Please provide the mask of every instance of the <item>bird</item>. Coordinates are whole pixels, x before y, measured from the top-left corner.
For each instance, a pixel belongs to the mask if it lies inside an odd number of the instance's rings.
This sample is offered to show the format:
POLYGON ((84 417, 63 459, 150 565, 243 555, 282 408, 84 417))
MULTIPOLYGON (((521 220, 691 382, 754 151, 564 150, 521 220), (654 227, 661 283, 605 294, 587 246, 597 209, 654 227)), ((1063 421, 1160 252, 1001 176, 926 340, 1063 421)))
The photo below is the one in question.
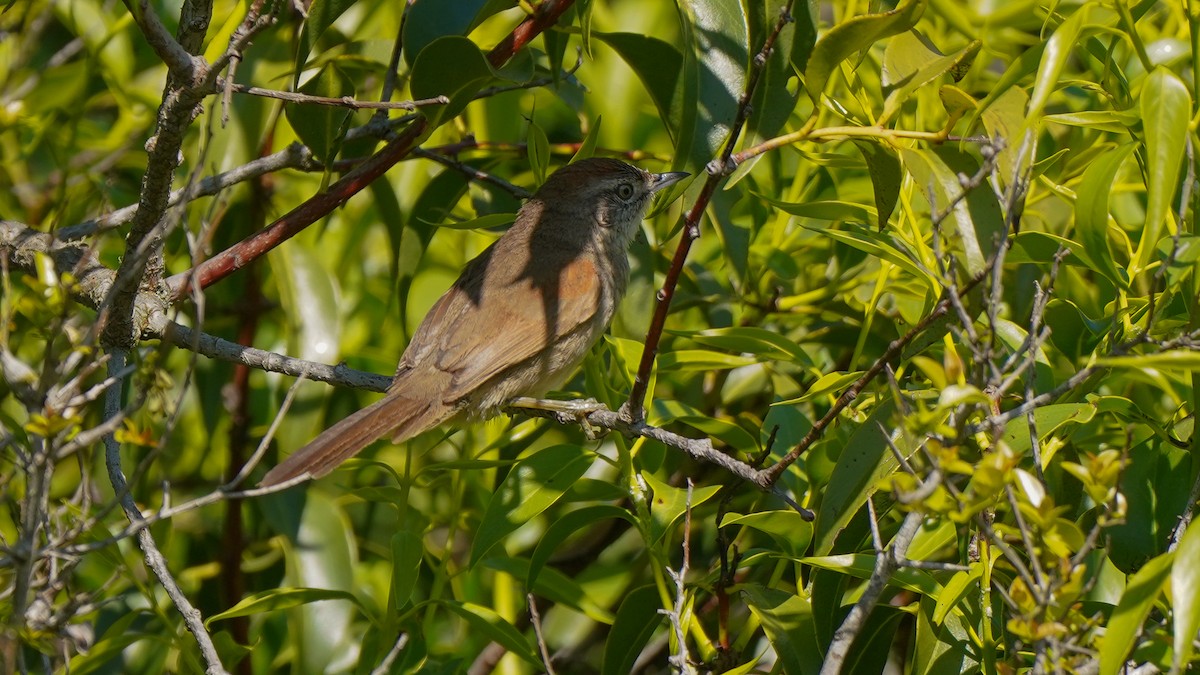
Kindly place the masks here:
POLYGON ((690 175, 683 172, 653 173, 614 158, 587 158, 557 169, 519 210, 513 225, 484 251, 466 264, 460 276, 423 318, 400 359, 392 382, 383 398, 337 422, 267 473, 259 485, 266 487, 322 477, 378 439, 388 435, 397 444, 450 421, 467 422, 495 417, 515 397, 539 397, 565 383, 607 328, 627 288, 629 276, 628 246, 637 233, 654 194, 690 175))

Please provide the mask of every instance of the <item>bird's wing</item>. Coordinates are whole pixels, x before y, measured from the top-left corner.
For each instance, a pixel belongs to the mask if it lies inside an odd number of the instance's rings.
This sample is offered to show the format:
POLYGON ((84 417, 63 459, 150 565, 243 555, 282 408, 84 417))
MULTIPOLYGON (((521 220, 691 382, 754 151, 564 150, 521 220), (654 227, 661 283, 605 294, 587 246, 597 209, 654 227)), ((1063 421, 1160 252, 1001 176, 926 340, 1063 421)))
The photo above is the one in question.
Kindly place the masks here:
MULTIPOLYGON (((452 376, 452 385, 444 392, 444 401, 455 401, 470 393, 495 375, 534 356, 594 319, 601 296, 601 280, 594 262, 587 256, 576 257, 556 272, 557 265, 514 265, 508 278, 501 278, 500 266, 486 254, 473 261, 456 284, 439 299, 419 327, 400 364, 401 369, 431 365, 452 376), (485 287, 484 281, 489 273, 493 275, 485 287)), ((502 255, 506 252, 493 249, 491 255, 502 255)))

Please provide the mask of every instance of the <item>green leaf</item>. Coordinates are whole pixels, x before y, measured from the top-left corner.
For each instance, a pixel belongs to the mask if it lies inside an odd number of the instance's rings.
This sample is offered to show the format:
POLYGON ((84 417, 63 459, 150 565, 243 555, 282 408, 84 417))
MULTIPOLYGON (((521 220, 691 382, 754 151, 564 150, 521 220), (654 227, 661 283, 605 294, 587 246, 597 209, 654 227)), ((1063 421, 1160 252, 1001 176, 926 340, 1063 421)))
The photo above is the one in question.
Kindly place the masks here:
POLYGON ((424 543, 419 535, 407 530, 400 530, 393 535, 391 540, 392 566, 391 607, 396 608, 402 607, 410 600, 418 578, 424 550, 424 543))
POLYGON ((937 282, 929 277, 908 255, 898 249, 892 241, 884 235, 866 229, 859 225, 851 223, 843 229, 807 226, 806 228, 879 258, 893 263, 914 277, 924 281, 929 288, 937 287, 937 282))
MULTIPOLYGON (((875 555, 863 554, 844 554, 840 555, 805 557, 803 563, 819 568, 837 572, 861 579, 869 579, 873 576, 876 559, 875 555)), ((911 567, 901 567, 887 580, 888 584, 897 586, 928 597, 937 598, 944 589, 928 572, 911 567)))
POLYGON ((705 350, 673 350, 662 354, 658 357, 658 369, 660 373, 675 372, 687 372, 731 369, 753 364, 758 361, 754 358, 736 355, 727 354, 705 350))
POLYGON ((1194 372, 1200 372, 1200 352, 1187 349, 1173 349, 1147 354, 1107 357, 1098 358, 1098 363, 1103 366, 1142 369, 1161 369, 1194 372))
MULTIPOLYGON (((1185 564, 1171 568, 1171 591, 1174 604, 1174 669, 1178 670, 1181 664, 1189 664, 1194 648, 1194 638, 1200 628, 1200 566, 1193 564, 1185 564)), ((1200 559, 1200 524, 1193 521, 1187 528, 1180 539, 1175 554, 1179 559, 1193 562, 1200 559)))
POLYGON ((636 524, 634 518, 627 510, 614 505, 604 504, 598 504, 591 506, 587 506, 560 516, 550 526, 540 538, 530 560, 528 574, 525 581, 527 587, 534 587, 539 573, 561 544, 569 537, 600 521, 617 518, 625 520, 631 524, 636 524))
POLYGON ((796 511, 789 509, 757 512, 744 515, 730 514, 721 520, 721 527, 740 526, 749 527, 770 535, 781 550, 791 557, 798 557, 807 549, 812 537, 812 524, 808 522, 796 511))
POLYGON ((443 105, 426 106, 422 110, 428 119, 430 131, 461 113, 477 92, 493 79, 493 72, 484 55, 472 41, 464 37, 446 35, 431 42, 418 54, 412 69, 410 88, 414 99, 426 99, 442 96, 448 97, 450 103, 443 105))
MULTIPOLYGON (((289 103, 283 107, 289 123, 303 143, 310 148, 317 159, 327 163, 332 159, 340 145, 342 129, 351 113, 348 109, 333 106, 289 103)), ((299 93, 334 98, 353 95, 355 91, 353 83, 333 62, 324 65, 318 73, 299 88, 299 93)))
POLYGON ((527 157, 535 179, 536 184, 540 186, 545 181, 550 161, 550 155, 549 142, 544 131, 531 119, 527 133, 527 157))
POLYGON ((1115 25, 1119 18, 1116 12, 1098 3, 1084 3, 1073 14, 1060 24, 1046 43, 1042 53, 1033 90, 1027 110, 1027 123, 1030 127, 1039 122, 1045 107, 1053 91, 1063 84, 1060 80, 1067 61, 1075 47, 1080 44, 1084 37, 1104 27, 1115 25))
MULTIPOLYGON (((1089 403, 1064 403, 1039 407, 1034 412, 1034 420, 1040 438, 1044 439, 1067 423, 1084 424, 1092 419, 1096 411, 1096 405, 1089 403)), ((1027 416, 1023 415, 1007 423, 1002 438, 1014 452, 1022 455, 1030 451, 1032 444, 1030 436, 1027 416)))
POLYGON ((799 675, 817 674, 821 669, 821 655, 823 651, 817 640, 811 605, 808 600, 796 594, 754 584, 745 584, 742 588, 742 594, 749 609, 760 622, 784 672, 799 675))
POLYGON ((602 120, 602 116, 598 115, 595 119, 588 131, 579 148, 567 164, 571 164, 583 159, 589 158, 593 156, 602 120))
POLYGON ((774 406, 792 405, 814 399, 822 396, 838 394, 861 377, 863 371, 835 372, 823 374, 817 381, 807 388, 802 396, 791 399, 775 402, 770 405, 774 406))
MULTIPOLYGON (((660 481, 648 472, 642 472, 641 475, 653 492, 651 507, 651 521, 649 531, 649 543, 653 545, 658 543, 684 514, 688 507, 688 490, 684 488, 677 488, 660 481)), ((690 507, 694 509, 717 493, 720 485, 710 485, 706 486, 693 487, 690 507)))
POLYGON ((864 157, 874 192, 878 230, 884 230, 898 202, 903 178, 903 173, 899 157, 894 150, 879 143, 859 139, 854 144, 864 157))
MULTIPOLYGON (((557 604, 569 607, 600 623, 611 625, 614 619, 613 614, 597 604, 588 594, 587 590, 576 580, 569 577, 553 568, 544 568, 536 576, 536 580, 526 585, 528 590, 557 604)), ((482 563, 485 567, 507 573, 516 579, 530 579, 531 563, 523 558, 515 557, 493 557, 482 563)))
POLYGON ((295 78, 294 84, 298 83, 308 58, 315 48, 321 36, 345 11, 355 4, 357 0, 314 0, 309 7, 299 39, 299 46, 296 57, 295 78))
POLYGON ((1142 626, 1160 595, 1172 570, 1175 554, 1167 553, 1151 560, 1131 577, 1126 590, 1106 626, 1105 638, 1100 645, 1100 666, 1099 671, 1101 675, 1117 675, 1123 669, 1125 662, 1137 639, 1142 633, 1142 626))
POLYGON ((613 49, 636 74, 658 110, 659 116, 673 140, 677 143, 681 132, 680 125, 682 88, 683 56, 674 46, 658 38, 632 33, 609 33, 595 32, 592 34, 613 49))
POLYGON ((839 64, 856 52, 868 48, 879 40, 908 30, 914 26, 924 12, 927 5, 927 0, 910 0, 903 5, 889 12, 856 16, 830 29, 816 44, 805 70, 805 87, 813 103, 819 103, 830 75, 839 64))
POLYGON ((718 440, 741 452, 752 453, 757 451, 759 447, 757 440, 751 433, 733 422, 707 415, 679 401, 666 399, 655 399, 651 407, 652 418, 655 422, 668 420, 685 424, 699 430, 706 435, 718 440))
POLYGON ((985 272, 989 260, 999 244, 997 240, 1004 231, 1003 217, 993 191, 986 189, 970 190, 965 198, 955 202, 964 190, 958 178, 959 171, 968 175, 975 173, 968 167, 974 162, 958 151, 947 148, 934 152, 921 149, 906 148, 901 150, 902 159, 922 195, 928 196, 928 191, 932 191, 934 202, 930 208, 935 212, 941 212, 954 202, 946 221, 953 225, 964 254, 964 266, 972 277, 985 272))
POLYGON ((601 670, 602 675, 625 675, 631 672, 637 658, 663 619, 659 611, 661 605, 656 587, 651 584, 634 589, 626 594, 617 612, 605 643, 603 660, 601 670))
POLYGON ((500 227, 514 222, 517 214, 513 213, 496 213, 484 215, 473 219, 461 221, 444 221, 437 223, 429 223, 436 226, 449 229, 468 230, 485 230, 500 227))
POLYGON ((405 61, 411 68, 422 49, 440 37, 454 35, 465 35, 477 22, 477 18, 490 0, 457 0, 453 2, 441 2, 437 0, 418 0, 409 7, 404 18, 403 29, 403 44, 405 61))
POLYGON ((793 67, 797 73, 804 73, 816 44, 819 13, 819 6, 816 0, 800 0, 793 5, 792 12, 795 27, 789 59, 793 67))
POLYGON ((206 627, 215 622, 231 618, 251 615, 295 607, 325 600, 347 600, 359 605, 357 598, 352 594, 344 591, 315 588, 279 588, 260 592, 243 599, 228 610, 209 617, 205 622, 206 627))
POLYGON ((789 361, 806 365, 813 365, 811 359, 798 344, 778 332, 756 327, 747 326, 743 327, 713 328, 697 331, 680 331, 668 330, 670 334, 686 338, 704 345, 736 352, 752 354, 772 360, 789 361))
POLYGON ((1114 180, 1122 165, 1137 146, 1131 143, 1107 152, 1095 160, 1085 169, 1081 183, 1077 191, 1075 206, 1076 229, 1078 237, 1089 257, 1099 267, 1099 271, 1117 286, 1127 289, 1128 280, 1124 272, 1115 264, 1109 244, 1109 198, 1114 180))
POLYGON ((595 455, 579 445, 556 445, 541 450, 519 461, 512 469, 489 503, 477 530, 471 556, 471 565, 478 563, 489 550, 509 534, 553 505, 591 465, 595 455))
POLYGON ((1179 187, 1179 175, 1184 153, 1188 143, 1188 127, 1192 112, 1192 101, 1186 86, 1173 72, 1160 65, 1147 77, 1140 96, 1140 108, 1146 139, 1147 202, 1144 228, 1130 272, 1132 277, 1149 265, 1163 232, 1164 223, 1169 222, 1175 195, 1179 187))
POLYGON ((472 629, 489 639, 503 646, 508 651, 536 666, 541 666, 541 660, 536 650, 526 637, 511 624, 490 608, 468 602, 445 602, 439 603, 466 621, 472 629))
POLYGON ((814 553, 820 557, 831 551, 836 538, 857 511, 875 491, 878 480, 893 473, 898 465, 888 446, 888 434, 904 453, 905 445, 900 428, 891 422, 896 408, 890 401, 878 406, 850 437, 841 450, 817 512, 814 539, 814 553))
POLYGON ((905 31, 891 38, 884 52, 882 76, 884 89, 887 95, 882 112, 875 124, 885 127, 916 90, 943 75, 970 63, 978 53, 982 43, 976 40, 951 55, 944 55, 922 36, 914 31, 905 31))
POLYGON ((959 571, 955 573, 943 588, 941 593, 935 597, 936 604, 930 620, 938 626, 945 622, 947 616, 967 594, 979 592, 979 583, 984 567, 984 563, 972 563, 969 571, 959 571))
POLYGON ((679 135, 676 139, 674 169, 703 166, 715 156, 727 138, 737 111, 739 97, 743 90, 750 57, 748 49, 748 24, 743 3, 724 0, 682 0, 678 4, 684 47, 684 78, 679 116, 679 135))
POLYGON ((825 201, 819 200, 796 203, 782 202, 763 195, 755 194, 756 198, 760 199, 791 215, 809 218, 817 220, 862 222, 878 222, 878 213, 870 207, 852 202, 838 201, 825 201))

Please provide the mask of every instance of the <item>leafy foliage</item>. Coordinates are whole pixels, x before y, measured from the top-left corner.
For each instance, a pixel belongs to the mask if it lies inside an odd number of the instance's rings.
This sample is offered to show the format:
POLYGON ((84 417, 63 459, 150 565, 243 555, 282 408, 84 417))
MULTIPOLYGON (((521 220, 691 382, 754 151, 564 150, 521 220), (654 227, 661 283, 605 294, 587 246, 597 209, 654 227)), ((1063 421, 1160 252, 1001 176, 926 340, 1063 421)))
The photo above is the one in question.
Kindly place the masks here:
MULTIPOLYGON (((552 169, 592 153, 697 175, 659 204, 630 253, 634 279, 614 325, 561 396, 594 398, 616 410, 632 390, 676 240, 698 202, 701 234, 683 265, 653 371, 645 423, 677 437, 702 438, 774 483, 770 492, 657 441, 517 416, 430 432, 398 448, 384 442, 313 486, 270 494, 242 493, 264 469, 372 396, 209 358, 201 347, 149 332, 114 378, 103 373, 120 352, 97 331, 114 306, 88 300, 95 269, 60 262, 79 238, 102 267, 126 270, 135 205, 161 173, 142 146, 172 141, 160 109, 170 60, 143 11, 185 34, 190 25, 159 4, 29 1, 0 14, 1 261, 0 574, 5 583, 0 659, 7 669, 121 672, 199 671, 212 666, 172 597, 144 573, 141 524, 126 520, 105 470, 104 435, 116 440, 130 491, 182 592, 198 608, 223 666, 243 672, 482 672, 604 672, 880 672, 889 662, 909 673, 1121 671, 1129 662, 1180 672, 1195 668, 1200 595, 1193 516, 1200 466, 1194 416, 1200 395, 1200 241, 1195 230, 1198 4, 1150 2, 878 3, 544 0, 539 3, 340 0, 272 4, 223 77, 174 131, 183 165, 165 170, 179 196, 160 213, 164 275, 137 274, 141 293, 164 299, 179 323, 276 353, 388 374, 422 315, 552 169), (408 130, 419 149, 312 226, 195 297, 175 296, 188 272, 320 194, 408 130), (277 156, 284 163, 201 190, 208 180, 277 156), (342 100, 343 106, 252 94, 247 86, 342 100), (359 102, 428 98, 416 109, 376 110, 359 102), (114 412, 102 401, 122 381, 114 412), (810 524, 787 499, 817 512, 810 524), (532 42, 513 29, 528 17, 532 42)), ((214 64, 239 38, 253 4, 217 0, 197 55, 214 64)))

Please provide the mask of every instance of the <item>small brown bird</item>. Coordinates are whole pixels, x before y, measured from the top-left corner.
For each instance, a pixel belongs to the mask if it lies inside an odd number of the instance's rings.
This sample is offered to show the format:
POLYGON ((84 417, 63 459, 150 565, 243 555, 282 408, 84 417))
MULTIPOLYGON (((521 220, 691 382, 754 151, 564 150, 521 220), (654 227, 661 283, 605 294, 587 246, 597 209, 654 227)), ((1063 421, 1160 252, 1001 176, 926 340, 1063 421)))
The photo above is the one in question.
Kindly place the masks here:
POLYGON ((513 226, 480 255, 468 263, 457 281, 436 303, 420 324, 399 362, 393 382, 382 399, 340 421, 267 473, 261 485, 270 486, 301 476, 322 477, 381 436, 390 435, 396 444, 452 419, 483 419, 495 415, 510 400, 519 396, 540 396, 566 381, 609 324, 626 289, 629 273, 627 249, 655 192, 684 178, 688 173, 650 173, 615 159, 591 158, 557 170, 520 210, 513 226))

